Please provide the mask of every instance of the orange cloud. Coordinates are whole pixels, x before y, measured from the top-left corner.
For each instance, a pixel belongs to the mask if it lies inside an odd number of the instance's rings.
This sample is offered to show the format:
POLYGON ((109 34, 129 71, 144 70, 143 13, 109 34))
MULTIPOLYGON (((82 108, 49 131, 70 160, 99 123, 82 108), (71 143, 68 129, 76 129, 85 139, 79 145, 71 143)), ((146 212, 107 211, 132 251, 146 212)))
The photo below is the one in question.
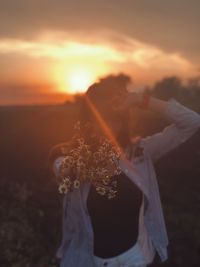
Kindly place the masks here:
MULTIPOLYGON (((16 54, 23 58, 23 56, 40 64, 42 61, 49 60, 51 61, 49 68, 49 82, 56 83, 62 92, 67 91, 71 91, 70 86, 70 81, 77 72, 81 78, 81 68, 83 73, 87 73, 87 78, 91 77, 87 84, 92 83, 100 76, 110 73, 120 72, 124 72, 134 77, 136 82, 144 83, 152 77, 151 81, 166 75, 177 75, 185 77, 196 74, 197 68, 178 52, 168 53, 159 48, 139 41, 121 34, 109 31, 103 31, 91 37, 76 36, 72 34, 71 39, 69 32, 66 39, 66 33, 49 31, 39 35, 35 41, 29 41, 8 39, 0 40, 0 54, 7 55, 16 54), (80 70, 72 72, 72 69, 80 70)), ((35 69, 35 76, 40 75, 35 69)), ((23 70, 28 74, 29 69, 23 70)))

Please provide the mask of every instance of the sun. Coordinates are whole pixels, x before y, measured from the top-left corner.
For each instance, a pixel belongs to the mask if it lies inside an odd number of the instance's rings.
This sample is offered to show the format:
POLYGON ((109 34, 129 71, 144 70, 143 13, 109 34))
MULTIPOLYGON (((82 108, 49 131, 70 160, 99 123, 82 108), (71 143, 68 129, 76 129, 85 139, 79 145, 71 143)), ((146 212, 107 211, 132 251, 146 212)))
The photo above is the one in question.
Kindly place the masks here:
POLYGON ((91 84, 93 83, 94 79, 89 71, 85 70, 81 69, 83 70, 75 70, 71 71, 68 76, 68 80, 69 88, 70 92, 77 93, 84 93, 91 84))
POLYGON ((99 78, 105 76, 107 72, 108 74, 108 69, 105 65, 98 62, 99 61, 95 62, 89 60, 83 64, 84 63, 75 62, 74 64, 73 60, 66 62, 64 61, 60 63, 56 64, 52 71, 52 75, 56 85, 58 91, 62 93, 73 94, 83 94, 87 91, 88 87, 95 83, 96 82, 98 82, 99 78))

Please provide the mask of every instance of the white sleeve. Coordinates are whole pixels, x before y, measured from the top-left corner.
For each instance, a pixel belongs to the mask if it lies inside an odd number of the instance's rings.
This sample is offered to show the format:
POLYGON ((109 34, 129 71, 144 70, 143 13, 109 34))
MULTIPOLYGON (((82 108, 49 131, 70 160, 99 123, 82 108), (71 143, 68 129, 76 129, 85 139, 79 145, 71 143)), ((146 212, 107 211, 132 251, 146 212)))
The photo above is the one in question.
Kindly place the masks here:
POLYGON ((56 158, 53 163, 53 169, 56 176, 60 175, 59 174, 61 164, 64 158, 64 156, 59 156, 61 157, 56 158))
POLYGON ((141 142, 143 143, 145 148, 147 149, 151 156, 154 161, 158 159, 184 142, 192 136, 200 127, 200 115, 196 112, 186 107, 177 101, 172 97, 167 104, 167 108, 165 109, 164 116, 171 124, 163 129, 165 130, 148 137, 142 138, 141 142))

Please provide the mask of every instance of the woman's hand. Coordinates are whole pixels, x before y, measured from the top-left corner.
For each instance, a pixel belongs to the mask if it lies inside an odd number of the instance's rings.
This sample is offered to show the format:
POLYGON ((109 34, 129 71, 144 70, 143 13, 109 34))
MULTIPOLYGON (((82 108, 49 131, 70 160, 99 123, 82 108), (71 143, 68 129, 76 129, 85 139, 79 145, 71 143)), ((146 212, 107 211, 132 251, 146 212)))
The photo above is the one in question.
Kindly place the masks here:
POLYGON ((123 92, 125 91, 118 93, 112 100, 111 104, 114 111, 121 112, 125 111, 132 107, 137 106, 141 103, 143 97, 141 93, 131 92, 123 92))

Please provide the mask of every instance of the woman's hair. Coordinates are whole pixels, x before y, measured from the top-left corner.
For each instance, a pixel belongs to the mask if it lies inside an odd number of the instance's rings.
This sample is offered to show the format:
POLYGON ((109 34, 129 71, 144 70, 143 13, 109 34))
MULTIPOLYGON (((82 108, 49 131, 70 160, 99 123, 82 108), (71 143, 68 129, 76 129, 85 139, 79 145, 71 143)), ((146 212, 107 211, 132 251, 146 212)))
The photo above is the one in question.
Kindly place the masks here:
MULTIPOLYGON (((128 110, 120 113, 116 113, 112 108, 112 104, 111 102, 112 98, 116 95, 119 89, 117 88, 108 88, 104 87, 101 83, 97 83, 88 88, 86 94, 82 98, 80 105, 79 112, 79 118, 81 125, 91 124, 91 126, 99 123, 94 112, 89 103, 91 103, 94 107, 98 113, 103 119, 105 122, 112 121, 112 116, 116 116, 121 124, 121 128, 115 137, 116 137, 119 144, 124 147, 130 142, 129 137, 130 132, 129 118, 130 118, 128 110)), ((126 90, 125 86, 123 89, 119 90, 126 90)))

